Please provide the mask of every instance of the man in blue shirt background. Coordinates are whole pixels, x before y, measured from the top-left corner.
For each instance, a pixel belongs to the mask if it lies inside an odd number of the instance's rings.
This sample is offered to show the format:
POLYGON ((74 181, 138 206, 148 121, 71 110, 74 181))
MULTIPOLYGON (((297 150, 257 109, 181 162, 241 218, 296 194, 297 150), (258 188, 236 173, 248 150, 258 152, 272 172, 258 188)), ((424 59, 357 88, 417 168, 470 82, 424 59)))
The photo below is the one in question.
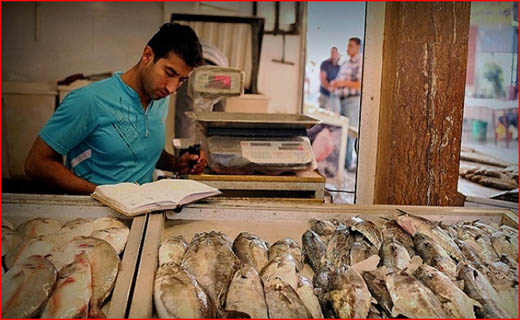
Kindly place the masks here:
POLYGON ((178 159, 164 150, 165 138, 165 122, 168 110, 169 98, 189 76, 194 68, 201 65, 203 61, 201 45, 195 33, 190 27, 174 23, 165 23, 151 39, 145 47, 138 63, 125 73, 116 73, 113 77, 76 90, 70 93, 40 132, 27 157, 25 164, 26 175, 70 193, 79 194, 91 194, 97 185, 130 182, 144 183, 152 181, 154 168, 176 172, 196 174, 201 172, 207 163, 204 152, 199 156, 186 153, 178 159), (193 167, 188 166, 191 159, 197 161, 193 167), (66 162, 63 166, 63 156, 66 156, 66 162))
POLYGON ((320 66, 320 87, 319 106, 324 109, 339 113, 339 101, 337 97, 335 97, 333 88, 331 86, 330 82, 335 80, 340 68, 339 63, 339 55, 337 47, 331 47, 331 54, 330 58, 322 62, 320 66))

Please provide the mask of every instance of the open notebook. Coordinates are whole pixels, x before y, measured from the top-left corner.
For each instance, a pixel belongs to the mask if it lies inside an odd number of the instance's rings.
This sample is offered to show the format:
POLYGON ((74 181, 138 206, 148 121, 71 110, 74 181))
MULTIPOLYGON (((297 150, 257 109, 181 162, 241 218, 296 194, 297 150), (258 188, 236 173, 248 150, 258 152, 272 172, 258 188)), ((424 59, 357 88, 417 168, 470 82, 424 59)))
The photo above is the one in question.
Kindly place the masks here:
POLYGON ((92 196, 102 203, 127 216, 133 216, 160 210, 174 209, 180 206, 211 196, 222 193, 217 189, 192 180, 164 179, 155 182, 147 183, 140 185, 132 183, 123 183, 112 185, 105 185, 97 186, 92 196))

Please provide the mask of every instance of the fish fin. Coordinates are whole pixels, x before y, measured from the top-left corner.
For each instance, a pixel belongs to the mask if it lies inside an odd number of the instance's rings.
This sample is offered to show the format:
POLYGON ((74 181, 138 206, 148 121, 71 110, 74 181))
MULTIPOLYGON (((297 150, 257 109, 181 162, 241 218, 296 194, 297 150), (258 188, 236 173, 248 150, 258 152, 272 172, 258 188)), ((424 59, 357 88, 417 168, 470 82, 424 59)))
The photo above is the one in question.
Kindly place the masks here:
POLYGON ((369 271, 373 271, 377 269, 377 265, 379 264, 380 258, 378 255, 372 255, 372 256, 351 266, 352 268, 361 273, 362 272, 369 271))
POLYGON ((404 215, 408 215, 409 213, 401 209, 397 208, 396 211, 397 211, 401 214, 398 214, 398 216, 404 215))
POLYGON ((483 307, 479 302, 473 299, 468 297, 468 298, 473 305, 478 308, 482 309, 483 307))
POLYGON ((394 319, 395 318, 401 314, 401 313, 398 307, 394 305, 391 311, 391 315, 394 319))
POLYGON ((374 305, 377 305, 378 303, 378 302, 372 295, 371 299, 371 303, 374 305))

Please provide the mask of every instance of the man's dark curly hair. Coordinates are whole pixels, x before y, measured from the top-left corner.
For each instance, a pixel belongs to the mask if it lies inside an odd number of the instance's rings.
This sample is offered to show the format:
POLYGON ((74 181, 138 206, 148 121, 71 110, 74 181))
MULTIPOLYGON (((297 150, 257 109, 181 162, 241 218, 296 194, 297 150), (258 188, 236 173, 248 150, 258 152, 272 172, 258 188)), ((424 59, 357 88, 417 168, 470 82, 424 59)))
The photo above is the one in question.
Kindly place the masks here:
POLYGON ((161 26, 159 31, 150 39, 147 45, 151 47, 154 53, 154 63, 161 58, 167 58, 170 52, 177 54, 188 66, 195 68, 203 64, 203 58, 202 49, 198 38, 194 30, 189 26, 176 23, 166 23, 161 26))

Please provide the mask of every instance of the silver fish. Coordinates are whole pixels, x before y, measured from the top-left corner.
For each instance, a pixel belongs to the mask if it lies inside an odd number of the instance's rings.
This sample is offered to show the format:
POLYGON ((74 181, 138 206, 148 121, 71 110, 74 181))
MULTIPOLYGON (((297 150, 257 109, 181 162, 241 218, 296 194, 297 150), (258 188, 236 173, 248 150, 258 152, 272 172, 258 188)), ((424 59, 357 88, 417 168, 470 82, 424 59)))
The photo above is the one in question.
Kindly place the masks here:
POLYGON ((464 291, 467 295, 480 303, 483 307, 476 310, 479 317, 490 318, 509 318, 513 316, 508 311, 502 300, 487 278, 478 270, 468 265, 461 266, 459 273, 459 278, 464 280, 464 291))
POLYGON ((433 239, 437 243, 445 250, 449 253, 452 258, 459 262, 464 261, 464 256, 454 241, 438 224, 423 218, 406 213, 396 217, 395 220, 406 232, 413 236, 418 232, 426 235, 433 239))
POLYGON ((112 228, 128 228, 128 226, 119 219, 114 217, 102 217, 93 221, 94 226, 94 230, 100 230, 112 228))
POLYGON ((499 260, 499 258, 493 248, 491 243, 491 239, 489 235, 484 231, 475 226, 469 225, 463 225, 458 227, 459 239, 463 241, 467 244, 474 249, 474 251, 481 259, 484 263, 489 264, 499 260))
POLYGON ((9 252, 19 246, 22 241, 22 237, 15 231, 7 227, 2 227, 1 243, 2 245, 2 257, 6 255, 9 252))
POLYGON ((392 316, 395 317, 401 315, 411 318, 447 318, 448 314, 443 309, 440 302, 434 293, 417 279, 403 272, 390 272, 385 277, 385 282, 393 302, 392 316))
POLYGON ((21 261, 8 271, 1 279, 2 313, 2 318, 32 318, 36 316, 48 299, 52 292, 56 282, 57 272, 53 265, 42 256, 34 255, 21 261))
POLYGON ((324 318, 320 305, 319 301, 317 297, 314 293, 312 284, 306 277, 300 276, 299 278, 298 287, 296 291, 298 295, 304 303, 307 308, 311 313, 313 318, 320 319, 324 318))
POLYGON ((293 287, 277 277, 274 277, 265 282, 265 295, 268 308, 269 318, 312 318, 312 315, 298 295, 293 287))
POLYGON ((261 272, 260 275, 265 284, 269 278, 273 278, 278 277, 290 285, 296 290, 298 286, 298 267, 296 262, 292 255, 286 255, 282 256, 279 256, 267 264, 261 272))
POLYGON ((325 255, 322 259, 321 264, 329 263, 338 268, 344 264, 346 265, 350 265, 350 251, 352 246, 355 241, 355 237, 348 232, 350 231, 344 229, 336 231, 327 244, 325 255))
POLYGON ((384 309, 388 315, 392 313, 393 303, 390 294, 387 288, 384 280, 384 276, 381 278, 377 276, 376 272, 364 272, 363 277, 371 294, 378 302, 382 309, 384 309))
POLYGON ((217 314, 217 309, 214 303, 193 275, 188 272, 182 267, 172 262, 163 264, 157 270, 155 275, 153 296, 156 309, 160 318, 216 318, 217 314))
POLYGON ((180 234, 179 236, 173 237, 162 242, 159 248, 158 258, 159 260, 159 265, 173 262, 180 265, 188 245, 184 238, 180 234))
POLYGON ((500 231, 493 233, 490 238, 492 246, 495 251, 499 256, 503 256, 503 255, 511 257, 518 262, 519 256, 519 246, 518 239, 515 239, 509 236, 505 233, 500 231))
POLYGON ((434 293, 439 297, 442 304, 443 309, 448 313, 451 318, 476 318, 474 310, 475 306, 480 308, 481 306, 478 302, 470 298, 460 289, 443 273, 432 267, 422 264, 424 265, 419 266, 415 273, 416 277, 421 281, 434 293))
POLYGON ((15 248, 11 250, 6 254, 5 259, 6 268, 10 269, 19 261, 24 261, 28 257, 34 255, 47 256, 51 251, 54 247, 54 243, 44 240, 42 236, 37 238, 31 238, 27 239, 22 242, 15 248))
POLYGON ((518 318, 518 270, 513 268, 502 262, 498 261, 487 266, 479 265, 477 269, 485 276, 486 276, 490 283, 497 292, 507 310, 514 318, 518 318))
POLYGON ((483 264, 483 262, 479 255, 477 254, 473 248, 463 241, 457 239, 455 241, 461 250, 466 260, 466 263, 470 263, 474 265, 479 265, 483 264))
POLYGON ((400 243, 405 247, 408 252, 409 256, 412 257, 417 254, 415 253, 413 238, 403 229, 397 224, 395 220, 388 220, 382 227, 384 240, 396 241, 400 243))
POLYGON ((61 228, 61 223, 55 219, 43 218, 35 218, 30 220, 29 220, 22 224, 17 227, 16 230, 23 238, 27 239, 36 238, 43 235, 54 234, 59 232, 61 228))
POLYGON ((451 280, 456 280, 457 276, 457 266, 455 262, 451 258, 449 254, 437 243, 433 239, 428 236, 421 233, 416 233, 413 238, 416 245, 416 248, 419 254, 424 261, 426 263, 440 270, 446 274, 451 280))
POLYGON ((329 238, 333 235, 337 228, 337 226, 333 223, 332 222, 327 220, 311 219, 310 221, 311 227, 310 229, 320 236, 322 240, 324 243, 328 242, 329 238))
POLYGON ((329 296, 334 312, 338 318, 367 318, 371 303, 372 297, 368 288, 361 274, 355 269, 349 266, 343 266, 334 272, 333 272, 331 276, 329 296))
POLYGON ((278 256, 291 255, 293 256, 297 264, 298 270, 302 270, 303 266, 303 257, 301 248, 299 244, 295 241, 289 238, 285 238, 276 242, 270 246, 269 251, 269 261, 274 260, 278 256))
POLYGON ((219 309, 224 306, 227 291, 240 260, 233 252, 231 240, 224 234, 219 232, 211 231, 212 232, 197 233, 188 246, 182 261, 182 266, 197 279, 200 284, 215 303, 219 309))
POLYGON ((321 260, 325 254, 326 250, 326 246, 323 242, 318 234, 311 230, 307 230, 302 236, 302 244, 303 249, 302 250, 306 260, 312 268, 315 273, 320 269, 321 264, 321 260))
POLYGON ((372 222, 368 220, 363 219, 359 216, 355 216, 345 222, 346 225, 352 229, 350 230, 356 231, 362 234, 371 244, 375 246, 378 251, 381 246, 383 241, 383 234, 381 230, 377 225, 372 222))
POLYGON ((262 280, 253 266, 249 264, 243 263, 237 271, 234 276, 228 291, 226 301, 226 310, 231 310, 243 312, 253 318, 268 318, 267 304, 265 298, 262 280))
POLYGON ((104 318, 105 316, 101 310, 102 305, 109 295, 114 287, 119 270, 120 263, 120 259, 117 253, 111 245, 106 241, 94 238, 85 238, 87 241, 90 248, 84 252, 87 254, 91 269, 92 277, 92 297, 90 303, 89 314, 89 318, 104 318))
POLYGON ((64 267, 58 274, 58 278, 55 289, 46 304, 42 314, 40 318, 87 318, 88 312, 89 302, 92 296, 92 283, 91 270, 87 255, 84 252, 75 257, 74 262, 64 267))
POLYGON ((99 230, 94 231, 91 235, 91 237, 103 240, 107 242, 113 247, 117 254, 121 254, 123 251, 127 243, 129 234, 129 227, 123 228, 111 228, 99 230))
POLYGON ((353 265, 360 262, 365 260, 370 257, 378 254, 378 249, 369 242, 363 239, 355 241, 352 245, 350 249, 349 260, 349 265, 353 265))
POLYGON ((382 246, 380 252, 381 260, 381 264, 389 268, 394 268, 399 270, 403 270, 407 268, 410 262, 411 258, 408 253, 406 249, 401 243, 389 240, 385 240, 382 246))
POLYGON ((262 239, 255 235, 247 232, 241 232, 235 239, 233 243, 233 250, 238 257, 245 263, 247 263, 253 266, 257 272, 261 272, 264 267, 268 264, 269 260, 268 252, 269 248, 268 243, 262 239))
POLYGON ((334 317, 334 315, 331 304, 327 297, 327 294, 329 289, 330 277, 334 271, 334 267, 330 264, 326 264, 322 265, 319 271, 314 274, 313 281, 314 292, 315 292, 317 296, 323 313, 326 318, 330 318, 334 317))

